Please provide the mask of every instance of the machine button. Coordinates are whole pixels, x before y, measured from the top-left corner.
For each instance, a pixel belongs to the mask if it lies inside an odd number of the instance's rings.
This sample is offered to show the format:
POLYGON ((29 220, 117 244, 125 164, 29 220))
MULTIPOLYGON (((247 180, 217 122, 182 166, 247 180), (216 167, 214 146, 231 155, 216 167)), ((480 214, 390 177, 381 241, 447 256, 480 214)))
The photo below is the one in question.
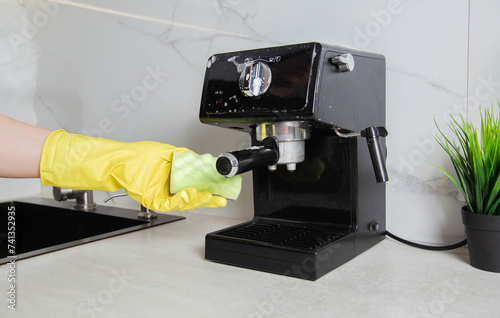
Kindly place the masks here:
POLYGON ((380 225, 375 221, 372 221, 369 225, 369 231, 371 232, 375 232, 379 230, 380 229, 380 225))
POLYGON ((353 56, 350 54, 341 54, 330 59, 330 62, 335 65, 340 72, 348 72, 353 71, 355 65, 353 56))
POLYGON ((245 64, 244 69, 241 74, 239 81, 239 86, 241 91, 245 96, 249 97, 253 97, 263 95, 268 89, 271 83, 272 75, 270 67, 265 63, 261 61, 250 61, 245 64))

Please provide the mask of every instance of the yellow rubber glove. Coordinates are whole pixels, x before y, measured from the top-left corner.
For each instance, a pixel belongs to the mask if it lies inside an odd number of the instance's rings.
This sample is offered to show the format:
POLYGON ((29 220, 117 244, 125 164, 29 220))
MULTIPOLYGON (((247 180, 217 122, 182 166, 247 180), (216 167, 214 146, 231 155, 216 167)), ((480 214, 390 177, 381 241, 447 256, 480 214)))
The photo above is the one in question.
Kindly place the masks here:
POLYGON ((124 188, 129 195, 144 206, 155 211, 187 210, 202 207, 224 207, 227 203, 225 198, 213 195, 208 192, 197 192, 195 188, 186 188, 174 195, 170 194, 170 172, 172 159, 174 151, 182 153, 190 150, 156 142, 146 141, 127 143, 106 139, 67 133, 63 130, 57 130, 50 134, 45 143, 42 151, 40 163, 40 174, 42 184, 81 190, 98 190, 111 192, 124 188))

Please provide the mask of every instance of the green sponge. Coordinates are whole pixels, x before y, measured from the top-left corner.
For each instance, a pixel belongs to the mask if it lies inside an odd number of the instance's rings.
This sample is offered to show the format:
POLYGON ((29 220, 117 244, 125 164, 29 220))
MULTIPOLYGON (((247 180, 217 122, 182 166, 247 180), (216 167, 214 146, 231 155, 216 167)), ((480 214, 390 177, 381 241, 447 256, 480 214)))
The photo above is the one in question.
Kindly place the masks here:
POLYGON ((219 195, 228 199, 236 200, 241 191, 242 178, 239 174, 231 178, 227 178, 219 174, 216 168, 216 158, 209 154, 200 155, 190 152, 180 153, 174 152, 172 163, 170 181, 170 193, 176 193, 187 187, 195 187, 199 192, 206 191, 213 193, 211 194, 219 195))

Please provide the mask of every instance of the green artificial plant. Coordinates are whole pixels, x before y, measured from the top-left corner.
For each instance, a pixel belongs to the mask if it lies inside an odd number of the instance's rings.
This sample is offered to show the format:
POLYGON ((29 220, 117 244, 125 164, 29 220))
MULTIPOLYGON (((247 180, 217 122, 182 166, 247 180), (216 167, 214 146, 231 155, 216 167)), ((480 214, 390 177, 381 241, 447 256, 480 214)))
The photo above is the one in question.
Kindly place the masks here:
POLYGON ((458 144, 446 136, 436 123, 441 136, 435 136, 436 140, 449 156, 458 178, 452 176, 442 168, 438 167, 459 189, 464 196, 468 212, 487 215, 500 215, 500 115, 495 116, 493 106, 481 113, 481 122, 480 133, 474 126, 472 122, 467 120, 460 113, 460 121, 451 116, 449 127, 458 139, 458 144))

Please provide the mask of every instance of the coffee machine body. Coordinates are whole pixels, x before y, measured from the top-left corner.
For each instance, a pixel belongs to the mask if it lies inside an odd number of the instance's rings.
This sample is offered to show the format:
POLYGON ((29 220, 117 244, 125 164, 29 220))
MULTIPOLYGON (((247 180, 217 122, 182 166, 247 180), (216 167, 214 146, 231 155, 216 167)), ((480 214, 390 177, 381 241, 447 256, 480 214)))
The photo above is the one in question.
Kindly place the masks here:
MULTIPOLYGON (((255 150, 270 138, 276 141, 277 161, 253 167, 254 218, 248 222, 207 234, 205 255, 207 259, 227 264, 312 280, 316 279, 348 261, 385 238, 385 190, 386 172, 377 174, 376 159, 385 161, 385 138, 385 58, 380 55, 315 42, 212 55, 208 60, 200 111, 200 119, 203 123, 250 133, 255 150), (376 143, 370 143, 368 126, 375 132, 376 143)), ((258 153, 251 161, 256 162, 262 157, 258 153)))

